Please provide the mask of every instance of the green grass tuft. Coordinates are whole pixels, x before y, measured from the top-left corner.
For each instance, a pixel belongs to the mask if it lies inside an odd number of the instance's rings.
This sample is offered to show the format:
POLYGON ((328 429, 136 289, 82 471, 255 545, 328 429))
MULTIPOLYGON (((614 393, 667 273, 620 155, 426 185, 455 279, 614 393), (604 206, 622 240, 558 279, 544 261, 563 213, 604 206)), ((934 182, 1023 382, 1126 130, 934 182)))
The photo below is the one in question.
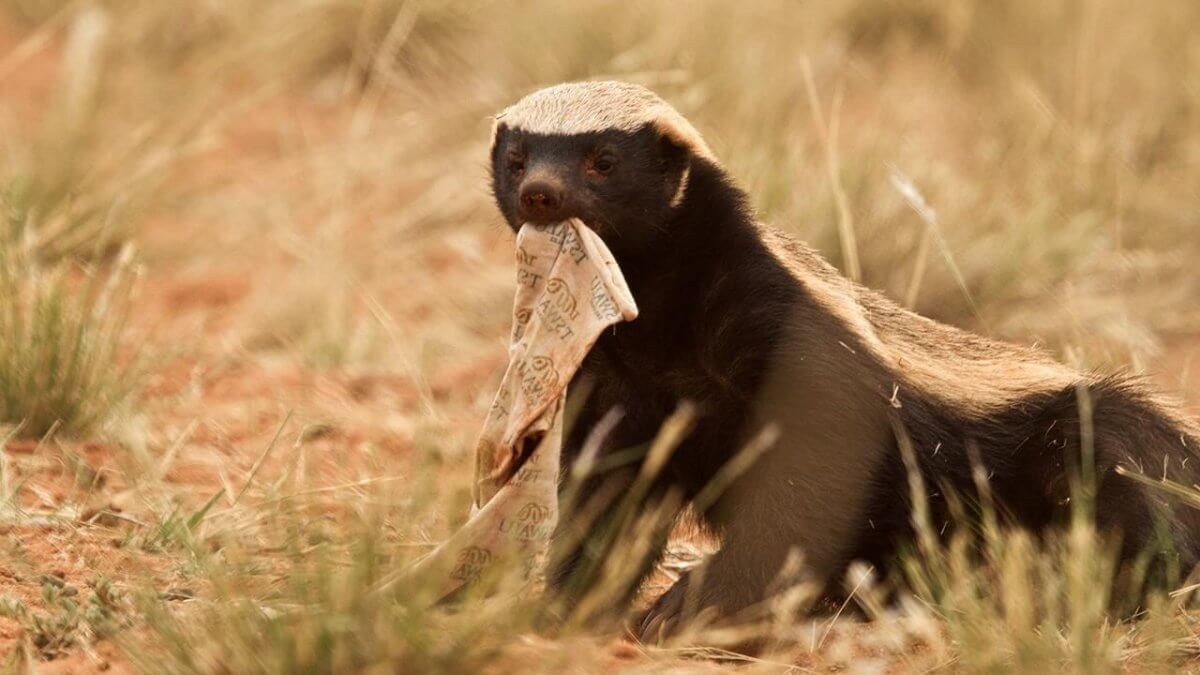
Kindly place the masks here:
POLYGON ((128 252, 108 271, 64 265, 45 268, 14 253, 0 250, 0 424, 16 426, 20 437, 40 437, 55 429, 68 434, 85 434, 97 430, 135 392, 141 368, 137 357, 123 351, 134 276, 128 252))

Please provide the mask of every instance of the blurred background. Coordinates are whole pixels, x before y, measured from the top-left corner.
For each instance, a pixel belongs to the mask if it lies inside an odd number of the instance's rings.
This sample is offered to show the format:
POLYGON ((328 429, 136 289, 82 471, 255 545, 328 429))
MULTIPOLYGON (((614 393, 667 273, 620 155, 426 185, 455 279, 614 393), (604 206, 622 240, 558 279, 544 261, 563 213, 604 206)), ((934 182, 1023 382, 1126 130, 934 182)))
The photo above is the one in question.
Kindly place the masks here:
POLYGON ((408 319, 405 304, 482 303, 454 316, 455 332, 480 336, 485 322, 503 319, 504 304, 476 295, 490 268, 410 279, 413 258, 441 251, 447 259, 491 246, 499 220, 487 194, 485 157, 490 115, 538 86, 574 79, 619 77, 655 88, 694 121, 749 192, 764 220, 808 240, 844 269, 852 246, 862 280, 925 313, 1006 337, 1038 338, 1058 348, 1085 341, 1093 359, 1123 361, 1200 327, 1193 260, 1200 241, 1199 159, 1200 9, 1184 1, 1137 9, 1105 0, 1023 3, 870 0, 826 2, 662 3, 351 0, 200 0, 196 2, 3 0, 3 175, 13 225, 27 227, 44 257, 136 240, 148 261, 173 264, 176 279, 205 266, 274 279, 261 329, 330 365, 395 358, 375 351, 355 308, 363 296, 404 288, 404 299, 385 308, 408 319), (897 178, 913 186, 937 215, 934 225, 920 216, 895 185, 897 178), (839 237, 839 222, 849 219, 853 237, 839 237))
MULTIPOLYGON (((1143 371, 1166 390, 1200 404, 1200 8, 1196 2, 921 0, 769 0, 670 2, 426 0, 0 0, 0 439, 10 430, 8 485, 25 514, 108 509, 160 529, 113 525, 138 541, 121 555, 217 535, 220 513, 241 527, 258 517, 240 494, 266 496, 264 481, 301 476, 327 490, 312 528, 336 530, 336 513, 364 514, 383 478, 398 505, 394 535, 426 542, 445 536, 468 502, 472 443, 504 364, 512 287, 511 239, 490 199, 486 158, 492 114, 535 88, 567 80, 614 77, 650 86, 692 120, 749 195, 764 221, 804 239, 850 276, 929 316, 990 335, 1044 345, 1078 366, 1143 371), (44 440, 50 436, 106 483, 83 487, 44 440), (203 517, 178 536, 159 531, 181 505, 203 517)), ((90 546, 110 531, 73 533, 71 558, 85 568, 90 546)), ((52 556, 27 537, 21 557, 36 569, 52 556)))

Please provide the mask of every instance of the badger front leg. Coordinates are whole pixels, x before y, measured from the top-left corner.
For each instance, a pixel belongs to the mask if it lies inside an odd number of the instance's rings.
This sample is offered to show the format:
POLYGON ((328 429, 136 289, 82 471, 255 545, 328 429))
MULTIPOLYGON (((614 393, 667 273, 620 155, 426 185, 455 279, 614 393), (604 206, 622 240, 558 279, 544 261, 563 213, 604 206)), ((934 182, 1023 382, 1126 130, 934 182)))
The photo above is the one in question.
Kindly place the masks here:
POLYGON ((737 520, 727 533, 720 549, 699 568, 688 571, 649 608, 636 628, 640 641, 653 643, 676 633, 689 622, 700 618, 725 622, 749 622, 766 615, 772 592, 790 589, 812 574, 801 565, 801 552, 794 539, 772 530, 769 514, 760 511, 737 520))
POLYGON ((791 448, 762 459, 706 516, 723 531, 722 546, 702 566, 687 573, 651 606, 635 629, 642 640, 652 642, 676 633, 695 618, 727 623, 752 622, 770 614, 770 601, 778 594, 806 583, 817 596, 826 592, 831 583, 839 580, 855 539, 864 504, 838 494, 843 487, 834 476, 843 471, 861 479, 862 473, 850 471, 836 456, 822 466, 812 460, 812 453, 799 454, 791 448))
POLYGON ((679 512, 680 500, 662 483, 651 484, 644 494, 638 495, 636 467, 630 467, 585 480, 569 501, 575 506, 564 511, 551 546, 551 567, 547 578, 548 586, 562 604, 561 609, 578 621, 590 622, 596 619, 618 618, 633 601, 643 581, 653 569, 665 550, 672 526, 679 512), (590 603, 589 596, 598 601, 590 603))
POLYGON ((634 467, 624 467, 600 475, 587 477, 574 486, 568 483, 560 490, 560 504, 563 509, 551 543, 551 556, 547 579, 548 587, 569 605, 574 605, 593 583, 611 543, 617 506, 634 484, 636 473, 634 467))
POLYGON ((551 542, 547 586, 564 612, 586 621, 604 613, 617 614, 631 603, 643 579, 664 551, 670 524, 653 524, 652 531, 630 532, 630 524, 638 522, 640 515, 673 508, 672 518, 679 505, 667 502, 667 485, 659 480, 648 485, 639 485, 640 460, 661 420, 643 415, 614 413, 611 398, 635 398, 609 382, 581 411, 572 432, 564 445, 564 475, 559 487, 560 519, 551 542), (583 600, 602 585, 607 613, 580 607, 583 600), (584 446, 591 442, 602 443, 586 467, 579 465, 584 446), (609 432, 595 431, 605 426, 601 419, 616 414, 620 420, 609 432), (614 569, 614 556, 627 566, 621 573, 614 569), (636 543, 626 540, 631 533, 643 536, 636 543), (641 559, 635 560, 627 553, 641 551, 641 559), (577 615, 582 608, 587 616, 577 615))

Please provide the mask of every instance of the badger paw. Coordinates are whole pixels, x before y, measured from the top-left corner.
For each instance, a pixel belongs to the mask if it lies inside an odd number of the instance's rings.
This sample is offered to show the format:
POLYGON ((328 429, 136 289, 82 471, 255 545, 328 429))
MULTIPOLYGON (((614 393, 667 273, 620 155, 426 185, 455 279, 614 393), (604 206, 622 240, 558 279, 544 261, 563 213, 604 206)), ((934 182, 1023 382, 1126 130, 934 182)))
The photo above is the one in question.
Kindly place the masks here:
POLYGON ((645 644, 660 644, 679 629, 688 589, 688 576, 684 575, 659 597, 643 615, 637 626, 636 634, 639 641, 645 644))

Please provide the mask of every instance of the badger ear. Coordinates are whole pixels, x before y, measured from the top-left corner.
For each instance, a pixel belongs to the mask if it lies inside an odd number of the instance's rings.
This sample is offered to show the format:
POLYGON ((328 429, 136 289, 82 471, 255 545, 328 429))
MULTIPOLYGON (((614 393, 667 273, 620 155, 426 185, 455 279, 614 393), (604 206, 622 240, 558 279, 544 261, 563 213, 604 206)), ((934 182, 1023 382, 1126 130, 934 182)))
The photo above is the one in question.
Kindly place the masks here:
POLYGON ((715 157, 699 132, 684 118, 671 108, 660 113, 653 121, 653 126, 662 138, 685 150, 692 155, 703 158, 715 163, 715 157))
POLYGON ((681 144, 675 137, 659 134, 659 154, 662 161, 664 180, 663 188, 664 196, 672 207, 676 207, 682 202, 686 192, 693 153, 691 148, 681 144))
POLYGON ((500 137, 507 129, 500 117, 498 116, 493 118, 489 155, 494 163, 496 157, 496 153, 500 137))
POLYGON ((662 153, 666 166, 667 180, 665 186, 666 194, 672 207, 678 206, 684 199, 688 185, 692 159, 701 158, 716 164, 716 158, 698 131, 681 115, 672 108, 666 107, 659 111, 652 123, 658 134, 662 143, 662 153))

